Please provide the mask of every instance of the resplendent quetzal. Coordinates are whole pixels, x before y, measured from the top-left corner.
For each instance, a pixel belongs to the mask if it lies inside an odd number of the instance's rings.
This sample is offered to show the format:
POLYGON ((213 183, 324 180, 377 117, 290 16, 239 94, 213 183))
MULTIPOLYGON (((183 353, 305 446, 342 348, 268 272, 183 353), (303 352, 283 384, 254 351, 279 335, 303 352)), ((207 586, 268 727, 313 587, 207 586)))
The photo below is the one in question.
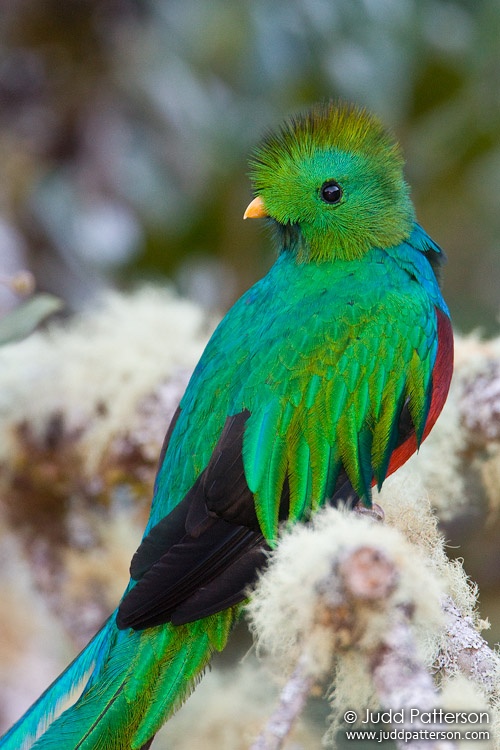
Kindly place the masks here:
POLYGON ((279 256, 269 272, 237 301, 216 329, 196 368, 165 438, 150 517, 142 542, 131 563, 131 581, 117 609, 87 647, 0 742, 1 750, 17 750, 32 746, 40 750, 124 750, 147 748, 158 729, 189 695, 214 652, 223 649, 250 586, 277 539, 280 523, 304 520, 326 503, 360 499, 369 507, 372 488, 407 460, 431 429, 445 402, 452 371, 453 347, 449 314, 437 283, 444 254, 416 222, 399 148, 377 119, 354 107, 330 103, 317 106, 268 135, 250 160, 255 197, 244 216, 265 218, 273 233, 279 256), (79 684, 84 689, 77 701, 54 719, 69 692, 79 684))

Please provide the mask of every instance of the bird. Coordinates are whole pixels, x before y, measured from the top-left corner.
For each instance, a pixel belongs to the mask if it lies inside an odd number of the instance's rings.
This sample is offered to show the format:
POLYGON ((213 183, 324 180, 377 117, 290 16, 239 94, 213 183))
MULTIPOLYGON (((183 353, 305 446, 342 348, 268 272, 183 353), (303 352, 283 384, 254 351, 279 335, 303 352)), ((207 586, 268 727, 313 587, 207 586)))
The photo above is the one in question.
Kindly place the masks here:
POLYGON ((279 540, 281 530, 297 522, 306 522, 324 505, 371 506, 373 492, 417 450, 434 425, 446 400, 453 368, 453 338, 450 315, 439 286, 445 254, 417 222, 399 144, 378 118, 358 105, 330 100, 314 105, 266 133, 249 160, 254 196, 243 217, 264 220, 278 254, 268 273, 241 296, 218 325, 203 352, 168 429, 161 452, 149 520, 130 567, 130 581, 117 608, 91 642, 0 741, 1 750, 32 747, 37 750, 148 750, 158 730, 192 692, 215 652, 222 650, 243 610, 251 588, 279 540), (81 694, 65 707, 76 688, 81 694))

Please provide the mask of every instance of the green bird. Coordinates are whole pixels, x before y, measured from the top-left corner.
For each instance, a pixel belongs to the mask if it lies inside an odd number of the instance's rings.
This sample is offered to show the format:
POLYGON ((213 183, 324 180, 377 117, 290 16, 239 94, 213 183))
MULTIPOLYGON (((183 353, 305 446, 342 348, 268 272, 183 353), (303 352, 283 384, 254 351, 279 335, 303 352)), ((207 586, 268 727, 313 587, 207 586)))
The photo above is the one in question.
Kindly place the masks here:
POLYGON ((255 195, 244 217, 264 217, 272 231, 279 256, 269 272, 238 300, 214 332, 194 372, 164 441, 148 525, 131 565, 131 579, 119 606, 94 639, 0 742, 1 750, 31 747, 41 750, 146 750, 162 724, 190 694, 214 652, 223 649, 259 569, 278 540, 280 525, 307 520, 319 507, 340 502, 371 504, 371 491, 412 454, 431 429, 445 402, 452 372, 453 342, 449 314, 438 285, 443 253, 416 222, 399 147, 376 118, 355 107, 330 103, 318 105, 269 134, 255 151, 250 164, 255 195), (78 686, 81 696, 57 717, 69 694, 78 686))

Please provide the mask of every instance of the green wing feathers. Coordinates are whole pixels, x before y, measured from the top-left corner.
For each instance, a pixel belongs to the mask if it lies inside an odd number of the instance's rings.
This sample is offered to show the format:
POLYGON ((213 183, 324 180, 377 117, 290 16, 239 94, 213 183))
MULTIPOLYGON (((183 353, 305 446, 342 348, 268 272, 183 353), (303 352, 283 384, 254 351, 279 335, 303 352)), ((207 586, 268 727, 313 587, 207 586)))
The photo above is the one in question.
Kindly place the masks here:
POLYGON ((181 412, 160 472, 149 528, 179 502, 206 466, 228 415, 250 412, 244 433, 243 454, 246 481, 255 498, 256 513, 263 533, 272 544, 277 536, 281 490, 285 479, 290 485, 289 521, 300 520, 324 502, 334 488, 339 471, 344 468, 357 494, 369 504, 372 481, 383 482, 398 433, 398 419, 406 401, 418 440, 425 426, 437 343, 435 305, 442 301, 435 277, 430 292, 416 279, 431 268, 422 256, 422 272, 415 264, 415 250, 403 245, 391 252, 375 249, 360 261, 300 265, 284 253, 266 276, 244 295, 222 322, 202 358, 181 404, 181 412), (398 260, 403 253, 403 268, 398 260))
POLYGON ((253 377, 249 373, 244 394, 245 404, 251 413, 246 428, 243 449, 245 470, 249 487, 254 494, 258 518, 264 534, 270 541, 276 537, 278 521, 277 499, 286 476, 290 491, 289 520, 293 522, 309 515, 332 494, 340 468, 344 469, 356 493, 369 505, 373 479, 380 485, 386 475, 390 457, 398 437, 400 413, 406 404, 418 442, 422 436, 429 407, 432 384, 432 370, 436 354, 436 313, 427 295, 417 293, 401 307, 401 296, 395 292, 384 296, 385 315, 378 314, 378 293, 359 295, 357 301, 335 306, 341 313, 336 321, 331 319, 331 306, 317 307, 312 321, 308 317, 307 330, 286 331, 280 343, 278 366, 274 368, 272 345, 268 349, 268 388, 259 390, 259 400, 252 403, 253 377), (284 370, 289 377, 280 377, 284 370), (424 313, 425 325, 420 324, 424 313))
MULTIPOLYGON (((399 415, 406 401, 417 436, 422 434, 427 414, 435 347, 420 341, 420 354, 414 349, 410 337, 400 337, 399 346, 391 346, 389 341, 384 356, 380 356, 380 342, 389 333, 375 325, 365 333, 369 338, 330 341, 331 346, 318 352, 317 366, 324 370, 321 388, 317 388, 319 373, 303 372, 303 402, 300 409, 292 409, 286 388, 263 408, 256 408, 248 420, 244 444, 244 460, 249 485, 254 495, 259 521, 266 537, 272 540, 277 531, 278 513, 276 500, 286 475, 290 488, 290 521, 295 521, 314 510, 333 492, 340 467, 344 468, 357 494, 368 502, 373 476, 379 484, 384 479, 397 434, 399 415), (345 366, 349 360, 359 365, 354 368, 345 366), (375 350, 371 357, 366 356, 369 346, 375 350)), ((292 386, 292 399, 297 390, 292 386)))

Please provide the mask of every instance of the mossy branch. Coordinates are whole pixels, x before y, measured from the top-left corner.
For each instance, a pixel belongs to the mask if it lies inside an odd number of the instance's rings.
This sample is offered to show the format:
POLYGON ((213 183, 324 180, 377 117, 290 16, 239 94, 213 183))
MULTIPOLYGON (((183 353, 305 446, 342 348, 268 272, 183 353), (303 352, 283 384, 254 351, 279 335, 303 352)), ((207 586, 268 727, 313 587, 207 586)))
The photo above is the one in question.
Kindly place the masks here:
POLYGON ((463 425, 468 434, 470 443, 477 450, 485 447, 490 443, 500 441, 500 361, 495 359, 486 362, 483 368, 478 372, 472 374, 464 381, 461 403, 461 413, 463 425))
MULTIPOLYGON (((399 582, 399 574, 395 561, 389 558, 382 547, 364 545, 350 548, 332 556, 330 574, 315 584, 317 594, 313 628, 303 640, 301 653, 294 671, 283 689, 280 702, 260 736, 250 750, 279 750, 306 702, 307 697, 320 678, 314 654, 319 642, 323 644, 323 654, 329 650, 332 659, 331 670, 335 652, 344 652, 348 649, 362 649, 366 657, 369 671, 383 708, 398 711, 411 708, 432 709, 438 702, 437 690, 419 655, 411 625, 413 608, 410 603, 393 605, 392 596, 399 582), (379 631, 378 641, 367 635, 371 617, 376 611, 385 613, 389 627, 379 631)), ((454 743, 426 743, 427 750, 454 748, 454 743)), ((416 730, 417 726, 408 720, 397 728, 416 730)), ((424 746, 422 742, 414 741, 409 745, 416 750, 424 746)), ((398 747, 404 748, 407 743, 401 742, 398 747)))
POLYGON ((307 699, 313 688, 315 682, 308 668, 308 659, 305 652, 299 659, 294 671, 281 691, 279 704, 269 718, 263 730, 252 744, 250 750, 280 750, 293 728, 294 724, 304 709, 307 699))
POLYGON ((471 616, 463 614, 450 596, 446 596, 441 603, 446 619, 446 637, 442 644, 436 660, 436 670, 446 675, 454 675, 459 671, 479 684, 485 694, 494 700, 500 696, 500 655, 491 649, 486 641, 478 631, 471 616))
POLYGON ((286 669, 287 661, 296 665, 282 692, 280 702, 251 750, 279 750, 301 712, 309 694, 334 673, 334 692, 337 715, 333 725, 338 728, 341 713, 356 711, 360 717, 368 705, 397 715, 400 720, 392 728, 408 733, 404 739, 396 739, 397 747, 418 750, 442 750, 456 747, 455 742, 441 739, 429 740, 424 731, 445 732, 449 727, 443 724, 423 722, 411 714, 411 708, 430 713, 444 706, 448 710, 458 710, 441 692, 440 685, 461 672, 482 692, 481 704, 485 710, 495 711, 500 689, 500 656, 490 649, 477 630, 472 616, 464 614, 445 591, 448 584, 438 566, 427 559, 403 537, 400 531, 373 524, 373 511, 362 512, 358 509, 358 515, 332 510, 322 513, 310 529, 296 529, 282 541, 249 606, 250 617, 260 647, 277 658, 281 669, 286 669), (355 673, 346 679, 347 667, 354 659, 363 668, 367 689, 360 702, 355 673), (302 594, 306 580, 309 587, 307 605, 302 594))

